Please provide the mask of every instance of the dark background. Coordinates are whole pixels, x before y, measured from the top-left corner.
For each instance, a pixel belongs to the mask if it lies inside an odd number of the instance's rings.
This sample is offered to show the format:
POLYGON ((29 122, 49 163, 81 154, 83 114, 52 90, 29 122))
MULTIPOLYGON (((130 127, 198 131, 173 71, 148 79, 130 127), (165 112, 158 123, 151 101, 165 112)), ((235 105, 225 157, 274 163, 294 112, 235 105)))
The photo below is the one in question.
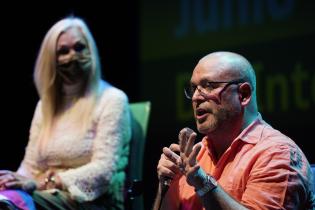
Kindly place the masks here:
POLYGON ((268 11, 266 2, 275 2, 279 4, 292 3, 294 9, 286 19, 281 20, 265 15, 265 22, 254 24, 231 24, 213 31, 197 32, 192 25, 189 29, 190 34, 185 37, 176 37, 168 33, 168 29, 180 22, 179 14, 179 2, 190 2, 190 7, 194 1, 182 0, 168 2, 151 0, 107 1, 52 1, 33 4, 13 1, 1 5, 1 52, 2 128, 2 139, 0 157, 0 169, 16 170, 23 156, 28 139, 28 132, 36 103, 38 98, 33 82, 32 76, 35 60, 42 40, 46 32, 55 22, 68 15, 77 15, 84 19, 89 26, 98 46, 102 61, 104 78, 117 87, 125 91, 131 102, 150 100, 152 104, 144 161, 144 189, 145 209, 150 209, 155 194, 157 182, 156 167, 162 147, 176 141, 177 132, 184 126, 195 127, 190 111, 190 102, 183 99, 182 95, 181 78, 189 79, 190 74, 198 59, 213 50, 229 50, 237 52, 248 58, 257 69, 261 69, 257 74, 260 111, 267 122, 293 139, 300 146, 311 163, 315 163, 313 130, 314 126, 315 82, 314 44, 315 34, 314 1, 275 0, 227 1, 220 2, 248 2, 247 6, 251 7, 255 1, 265 5, 264 12, 268 11), (296 97, 297 86, 294 79, 298 76, 293 72, 302 67, 304 73, 299 74, 303 82, 300 90, 302 99, 296 97), (284 93, 281 85, 269 90, 272 78, 280 77, 285 84, 284 93), (303 100, 308 102, 300 104, 303 100))

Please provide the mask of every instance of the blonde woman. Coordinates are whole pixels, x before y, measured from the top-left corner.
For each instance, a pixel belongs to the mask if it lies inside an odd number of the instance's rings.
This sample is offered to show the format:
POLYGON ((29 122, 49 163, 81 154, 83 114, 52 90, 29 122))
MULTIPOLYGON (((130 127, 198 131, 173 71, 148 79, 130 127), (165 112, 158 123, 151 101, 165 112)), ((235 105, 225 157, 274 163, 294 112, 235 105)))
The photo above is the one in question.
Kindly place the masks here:
POLYGON ((128 162, 129 141, 131 136, 130 115, 128 107, 128 99, 125 93, 101 79, 101 70, 99 56, 95 42, 86 24, 81 18, 69 17, 57 22, 47 33, 42 43, 35 67, 34 78, 36 86, 40 99, 37 105, 31 125, 29 141, 24 158, 17 172, 0 170, 0 188, 6 190, 15 188, 30 192, 37 209, 123 209, 123 195, 122 191, 125 177, 124 170, 128 162))

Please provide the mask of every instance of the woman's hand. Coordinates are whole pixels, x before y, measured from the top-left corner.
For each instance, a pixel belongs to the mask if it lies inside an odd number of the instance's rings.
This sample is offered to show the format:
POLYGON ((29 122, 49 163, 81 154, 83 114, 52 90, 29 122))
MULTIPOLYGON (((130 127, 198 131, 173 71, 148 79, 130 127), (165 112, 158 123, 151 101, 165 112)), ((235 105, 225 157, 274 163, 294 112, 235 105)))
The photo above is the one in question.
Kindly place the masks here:
POLYGON ((14 172, 7 170, 0 170, 0 190, 9 189, 21 189, 25 191, 30 192, 34 191, 37 187, 37 183, 33 180, 29 178, 22 176, 14 172))
POLYGON ((55 188, 63 190, 62 189, 64 188, 60 178, 57 173, 53 170, 49 170, 45 172, 45 173, 38 177, 37 178, 39 184, 38 185, 38 190, 57 189, 55 188))

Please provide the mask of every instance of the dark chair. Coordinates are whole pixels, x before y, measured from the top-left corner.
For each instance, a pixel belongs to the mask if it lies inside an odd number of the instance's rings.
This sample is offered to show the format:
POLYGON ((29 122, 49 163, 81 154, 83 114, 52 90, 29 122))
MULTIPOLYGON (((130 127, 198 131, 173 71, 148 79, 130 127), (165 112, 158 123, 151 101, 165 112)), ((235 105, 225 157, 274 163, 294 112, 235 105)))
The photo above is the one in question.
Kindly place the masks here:
POLYGON ((151 103, 147 101, 143 102, 131 103, 130 106, 132 122, 132 138, 130 144, 130 148, 129 163, 127 169, 127 181, 126 185, 127 187, 125 207, 126 210, 143 210, 143 186, 142 180, 143 160, 144 150, 148 124, 151 106, 151 103))
POLYGON ((17 208, 14 204, 7 200, 1 200, 0 198, 0 210, 19 210, 19 208, 17 208))

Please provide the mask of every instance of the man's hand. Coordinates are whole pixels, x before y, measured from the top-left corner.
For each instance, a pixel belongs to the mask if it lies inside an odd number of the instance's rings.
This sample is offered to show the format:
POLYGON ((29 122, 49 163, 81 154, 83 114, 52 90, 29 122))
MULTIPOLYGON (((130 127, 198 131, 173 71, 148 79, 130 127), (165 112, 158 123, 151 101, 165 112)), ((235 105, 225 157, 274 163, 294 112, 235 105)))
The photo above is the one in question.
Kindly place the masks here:
POLYGON ((196 172, 200 167, 198 163, 197 162, 196 158, 201 148, 201 144, 196 144, 195 146, 195 140, 197 135, 192 129, 188 128, 185 128, 180 131, 179 135, 179 139, 180 157, 181 161, 179 164, 180 171, 186 176, 188 184, 198 189, 198 188, 202 187, 202 184, 203 180, 199 178, 201 177, 196 176, 196 172))
POLYGON ((171 144, 169 148, 165 147, 163 148, 163 152, 159 161, 157 168, 158 177, 161 184, 169 180, 173 180, 180 177, 180 173, 179 164, 181 160, 180 161, 180 156, 175 153, 180 151, 179 146, 178 144, 171 144))

